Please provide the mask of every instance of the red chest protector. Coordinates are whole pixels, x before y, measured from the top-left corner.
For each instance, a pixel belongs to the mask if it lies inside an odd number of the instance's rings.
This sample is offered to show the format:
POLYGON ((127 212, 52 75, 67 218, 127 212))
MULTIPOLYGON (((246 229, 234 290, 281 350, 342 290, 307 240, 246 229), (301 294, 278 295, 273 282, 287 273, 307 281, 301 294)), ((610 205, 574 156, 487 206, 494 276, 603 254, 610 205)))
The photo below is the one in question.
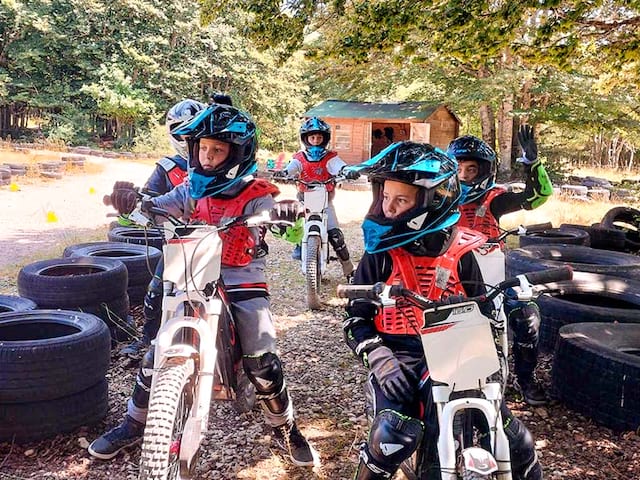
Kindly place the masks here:
POLYGON ((174 187, 182 184, 188 173, 180 168, 175 161, 168 157, 164 157, 159 161, 157 162, 165 171, 169 180, 174 187))
MULTIPOLYGON (((320 161, 314 162, 310 162, 306 157, 303 151, 300 151, 292 156, 301 163, 302 169, 300 173, 300 179, 306 182, 317 180, 318 181, 324 181, 329 180, 332 176, 327 169, 328 161, 337 156, 337 153, 333 151, 329 151, 320 161)), ((335 186, 332 182, 326 185, 326 189, 329 193, 334 190, 335 186)), ((303 192, 308 190, 307 186, 298 183, 298 191, 303 192)))
MULTIPOLYGON (((456 228, 453 233, 453 239, 448 249, 443 255, 436 257, 427 257, 413 256, 401 247, 389 251, 393 265, 391 274, 386 282, 387 286, 401 284, 431 300, 440 300, 451 295, 465 294, 458 275, 458 265, 462 256, 486 242, 486 236, 465 228, 456 228)), ((418 308, 399 298, 395 306, 384 306, 379 310, 374 319, 376 330, 382 333, 400 335, 417 335, 422 323, 422 311, 418 308)))
MULTIPOLYGON (((277 195, 279 191, 277 187, 265 180, 257 179, 250 182, 237 196, 230 198, 218 198, 206 197, 197 201, 194 211, 191 216, 191 220, 199 220, 211 225, 218 225, 223 218, 228 218, 242 215, 247 204, 252 200, 268 195, 277 195)), ((248 265, 254 259, 256 240, 247 226, 235 226, 219 234, 223 242, 222 255, 222 266, 240 267, 248 265)))
POLYGON ((499 221, 493 215, 490 210, 490 206, 493 199, 507 191, 500 187, 495 187, 488 191, 480 203, 474 202, 465 205, 461 205, 459 209, 461 216, 457 226, 466 227, 479 232, 485 235, 489 238, 494 238, 500 235, 499 221))

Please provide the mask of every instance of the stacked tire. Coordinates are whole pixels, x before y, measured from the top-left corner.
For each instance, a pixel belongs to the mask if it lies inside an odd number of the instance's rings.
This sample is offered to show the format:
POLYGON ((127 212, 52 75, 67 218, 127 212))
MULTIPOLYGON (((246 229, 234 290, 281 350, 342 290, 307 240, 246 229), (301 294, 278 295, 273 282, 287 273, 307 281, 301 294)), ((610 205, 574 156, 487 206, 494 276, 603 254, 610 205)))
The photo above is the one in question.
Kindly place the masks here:
POLYGON ((94 315, 67 310, 28 310, 30 311, 0 313, 0 419, 0 441, 22 443, 39 440, 75 430, 80 427, 93 425, 105 417, 108 409, 107 382, 105 378, 110 358, 110 334, 105 324, 94 315))
POLYGON ((108 231, 107 237, 110 242, 121 242, 149 246, 156 248, 162 252, 163 238, 162 232, 158 229, 145 229, 134 227, 115 227, 108 231))
POLYGON ((49 259, 25 265, 19 272, 17 282, 20 296, 31 299, 42 309, 56 309, 75 310, 95 315, 102 319, 107 326, 114 342, 127 340, 137 333, 129 315, 129 301, 127 292, 128 276, 124 263, 116 259, 87 256, 49 259))
POLYGON ((154 247, 122 242, 92 242, 68 246, 63 253, 63 258, 88 256, 93 257, 108 258, 121 261, 127 269, 127 290, 130 306, 141 305, 151 278, 162 255, 161 251, 154 247))
POLYGON ((0 186, 7 185, 11 184, 11 180, 12 174, 10 168, 2 166, 0 166, 0 186))

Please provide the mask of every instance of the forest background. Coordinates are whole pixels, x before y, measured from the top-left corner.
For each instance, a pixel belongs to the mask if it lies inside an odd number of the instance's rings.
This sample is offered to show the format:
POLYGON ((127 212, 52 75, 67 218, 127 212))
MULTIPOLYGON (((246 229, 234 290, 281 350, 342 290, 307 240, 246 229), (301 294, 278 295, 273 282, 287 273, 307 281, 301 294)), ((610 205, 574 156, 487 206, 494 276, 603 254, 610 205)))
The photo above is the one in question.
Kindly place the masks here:
POLYGON ((295 150, 301 116, 310 107, 326 99, 384 102, 414 100, 448 104, 463 121, 461 132, 481 136, 500 152, 502 172, 509 171, 516 155, 513 133, 520 122, 534 124, 552 173, 579 166, 636 170, 640 109, 640 2, 631 0, 439 1, 389 0, 231 0, 224 2, 205 0, 1 0, 0 5, 0 138, 58 145, 104 145, 141 152, 167 151, 168 146, 162 125, 165 111, 185 96, 206 102, 212 90, 230 93, 236 105, 252 113, 259 128, 261 146, 272 151, 295 150))

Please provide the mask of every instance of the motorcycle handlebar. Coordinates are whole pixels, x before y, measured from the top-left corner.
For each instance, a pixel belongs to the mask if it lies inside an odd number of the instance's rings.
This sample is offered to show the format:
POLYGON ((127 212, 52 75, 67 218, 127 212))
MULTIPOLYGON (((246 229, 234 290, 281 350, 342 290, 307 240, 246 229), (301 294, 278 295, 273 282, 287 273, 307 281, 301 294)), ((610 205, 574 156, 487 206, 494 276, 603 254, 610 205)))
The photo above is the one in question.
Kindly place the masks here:
POLYGON ((510 235, 514 234, 520 236, 526 235, 528 233, 532 233, 544 231, 552 228, 552 222, 546 222, 544 223, 528 225, 521 225, 515 228, 507 230, 498 236, 490 239, 486 243, 496 243, 500 242, 510 235))

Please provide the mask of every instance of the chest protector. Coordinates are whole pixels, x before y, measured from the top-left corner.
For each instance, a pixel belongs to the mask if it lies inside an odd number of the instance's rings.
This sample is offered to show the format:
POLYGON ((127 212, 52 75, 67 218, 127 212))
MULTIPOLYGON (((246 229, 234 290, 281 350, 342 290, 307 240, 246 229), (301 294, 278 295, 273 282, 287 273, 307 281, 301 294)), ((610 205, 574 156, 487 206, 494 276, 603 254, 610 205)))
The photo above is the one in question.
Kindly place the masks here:
MULTIPOLYGON (((483 244, 486 240, 485 236, 465 228, 456 228, 453 233, 453 239, 447 251, 438 257, 431 257, 413 256, 404 249, 398 248, 389 250, 393 265, 391 274, 386 282, 387 286, 401 284, 410 289, 433 301, 441 300, 451 295, 464 295, 465 291, 460 283, 457 267, 462 256, 483 244)), ((383 334, 402 335, 417 335, 422 324, 422 310, 399 297, 395 306, 383 306, 377 313, 374 319, 376 330, 383 334)))
POLYGON ((465 205, 461 205, 459 208, 461 215, 458 225, 462 227, 466 227, 479 232, 485 235, 489 238, 494 238, 500 235, 499 222, 493 215, 490 210, 490 206, 493 199, 507 191, 504 188, 496 187, 488 191, 480 203, 474 202, 465 205))
POLYGON ((171 183, 174 187, 179 185, 183 182, 186 177, 188 172, 181 169, 178 165, 171 157, 165 157, 160 160, 156 163, 166 172, 167 177, 171 183))
MULTIPOLYGON (((220 198, 206 197, 197 201, 194 211, 191 216, 191 220, 200 220, 212 225, 218 225, 223 218, 228 218, 242 215, 247 204, 252 200, 268 195, 274 195, 280 192, 277 187, 265 180, 257 179, 247 185, 237 196, 230 198, 220 198)), ((222 252, 222 265, 230 267, 240 267, 248 265, 255 256, 256 239, 247 226, 235 226, 225 231, 219 233, 223 243, 222 252)))
MULTIPOLYGON (((337 152, 329 151, 320 161, 314 162, 310 162, 301 150, 292 156, 301 163, 302 167, 300 174, 300 179, 306 182, 317 180, 318 181, 324 181, 329 180, 332 176, 327 169, 328 161, 337 156, 337 152)), ((303 192, 308 190, 308 187, 299 183, 297 185, 298 191, 303 192)), ((333 191, 335 187, 334 183, 328 183, 325 189, 329 192, 333 191)))

